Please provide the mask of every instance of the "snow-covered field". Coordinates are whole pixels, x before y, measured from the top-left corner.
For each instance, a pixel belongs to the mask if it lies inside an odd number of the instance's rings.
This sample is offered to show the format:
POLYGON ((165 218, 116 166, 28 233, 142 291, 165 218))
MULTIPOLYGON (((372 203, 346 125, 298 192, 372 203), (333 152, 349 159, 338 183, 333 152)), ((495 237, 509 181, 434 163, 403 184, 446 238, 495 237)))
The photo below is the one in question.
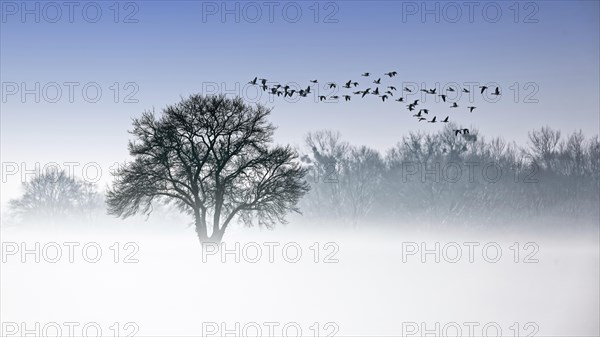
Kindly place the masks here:
POLYGON ((192 229, 175 231, 145 230, 86 231, 59 233, 6 229, 2 230, 1 298, 2 336, 49 335, 97 335, 97 330, 106 336, 240 336, 296 336, 382 336, 599 336, 599 251, 597 230, 559 231, 549 234, 536 231, 506 231, 502 232, 433 230, 411 231, 329 231, 298 228, 291 224, 273 231, 236 228, 226 235, 225 251, 216 252, 212 246, 201 249, 192 229))

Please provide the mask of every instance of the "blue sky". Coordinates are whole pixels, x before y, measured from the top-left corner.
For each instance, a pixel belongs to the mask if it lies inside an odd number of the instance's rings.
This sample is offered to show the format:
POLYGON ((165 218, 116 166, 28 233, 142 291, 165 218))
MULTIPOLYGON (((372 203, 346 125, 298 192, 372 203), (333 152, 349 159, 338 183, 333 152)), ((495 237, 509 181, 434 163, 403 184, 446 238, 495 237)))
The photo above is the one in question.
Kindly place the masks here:
MULTIPOLYGON (((399 87, 406 83, 415 82, 429 88, 455 82, 497 83, 504 93, 499 102, 489 103, 476 96, 474 113, 450 111, 446 105, 430 103, 440 119, 453 112, 450 119, 466 127, 476 127, 489 136, 499 136, 522 143, 526 141, 527 131, 547 125, 569 132, 581 129, 588 135, 599 134, 599 1, 475 2, 471 21, 468 14, 469 2, 410 2, 392 1, 252 2, 151 1, 119 2, 117 16, 115 2, 76 2, 71 18, 65 2, 53 2, 61 7, 61 17, 56 17, 56 8, 46 2, 20 2, 2 1, 0 64, 2 87, 1 137, 2 161, 83 161, 111 162, 127 160, 126 145, 131 118, 148 109, 159 110, 183 96, 215 88, 249 96, 246 83, 257 75, 281 83, 294 82, 307 86, 310 79, 342 83, 352 79, 369 85, 359 74, 368 71, 381 78, 384 72, 395 70, 399 75, 393 79, 382 79, 382 83, 399 87), (21 99, 22 83, 31 90, 39 82, 39 104, 31 93, 21 99), (95 103, 87 102, 97 86, 102 90, 102 97, 95 103), (71 103, 64 82, 76 82, 71 103), (54 82, 62 89, 62 96, 51 102, 56 88, 54 82), (234 11, 222 18, 222 7, 234 11), (87 84, 92 89, 83 97, 82 89, 87 84), (28 9, 39 14, 39 24, 35 14, 22 14, 28 9), (462 16, 454 20, 457 7, 461 8, 462 16), (255 21, 257 7, 261 8, 262 16, 255 21), (95 12, 98 7, 102 12, 94 24, 95 12), (423 8, 434 11, 422 17, 423 8), (274 9, 270 22, 269 5, 274 9), (516 86, 520 90, 515 102, 516 86), (124 103, 127 93, 131 102, 124 103), (495 18, 498 7, 502 13, 495 18)), ((347 140, 385 150, 410 131, 435 131, 443 126, 415 122, 403 103, 379 101, 376 97, 344 103, 315 103, 313 99, 292 103, 279 99, 272 101, 264 93, 259 100, 274 109, 271 121, 279 127, 275 141, 300 145, 306 132, 322 129, 338 129, 347 140)))

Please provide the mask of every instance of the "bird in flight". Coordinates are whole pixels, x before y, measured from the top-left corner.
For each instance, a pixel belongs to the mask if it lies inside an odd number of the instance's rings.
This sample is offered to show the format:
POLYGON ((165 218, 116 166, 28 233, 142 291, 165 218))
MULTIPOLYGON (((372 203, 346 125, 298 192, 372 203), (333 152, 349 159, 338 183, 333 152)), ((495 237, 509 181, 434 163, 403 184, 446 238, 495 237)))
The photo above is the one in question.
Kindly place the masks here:
POLYGON ((446 95, 442 94, 437 96, 440 96, 442 98, 443 102, 446 102, 446 95))
POLYGON ((346 101, 350 101, 351 100, 351 96, 347 95, 343 95, 343 96, 345 100, 346 101))
POLYGON ((436 116, 434 116, 431 121, 428 121, 428 123, 436 123, 436 116))
POLYGON ((337 85, 334 83, 330 83, 328 84, 330 89, 335 88, 336 88, 337 85))
POLYGON ((448 116, 443 120, 440 122, 447 123, 448 122, 449 116, 448 116))
POLYGON ((312 80, 309 82, 314 83, 315 83, 315 84, 319 82, 316 80, 312 80))
POLYGON ((364 73, 360 76, 365 76, 366 77, 370 76, 370 73, 368 72, 364 73))
POLYGON ((388 86, 387 89, 388 87, 391 91, 392 90, 396 91, 397 90, 396 87, 392 86, 388 86))
POLYGON ((381 78, 376 79, 378 80, 373 81, 373 83, 377 84, 381 84, 380 83, 381 78))
POLYGON ((419 99, 415 100, 413 104, 414 106, 418 105, 419 99))
POLYGON ((418 113, 413 115, 413 117, 419 117, 419 119, 422 115, 422 113, 420 110, 418 113))
POLYGON ((393 93, 392 92, 388 90, 388 91, 385 92, 385 94, 390 94, 388 95, 393 96, 393 93))
POLYGON ((402 97, 399 98, 394 101, 403 102, 404 100, 404 98, 402 97))
POLYGON ((412 90, 406 87, 405 86, 403 90, 408 92, 412 92, 412 90))
POLYGON ((256 85, 257 83, 258 78, 256 77, 251 81, 250 80, 249 84, 256 85))
POLYGON ((370 92, 371 88, 368 88, 362 92, 362 98, 363 98, 370 92))
POLYGON ((500 94, 500 92, 499 87, 496 87, 495 91, 491 94, 494 95, 499 96, 500 94))
POLYGON ((422 117, 420 117, 418 121, 420 122, 421 121, 426 120, 426 118, 422 117))
POLYGON ((326 96, 319 96, 319 101, 322 101, 326 99, 326 96))
POLYGON ((457 108, 458 106, 458 105, 455 101, 452 106, 449 107, 452 108, 457 108))
POLYGON ((381 97, 383 102, 385 102, 385 100, 389 97, 386 95, 381 95, 383 96, 379 96, 381 97))
POLYGON ((486 86, 482 86, 478 87, 481 89, 481 94, 483 94, 486 89, 487 91, 488 87, 486 86))
POLYGON ((470 106, 466 108, 470 109, 469 110, 470 113, 471 111, 471 114, 476 107, 474 106, 470 106))
POLYGON ((464 88, 463 88, 462 92, 465 93, 470 93, 470 91, 468 89, 464 88))
POLYGON ((428 114, 429 110, 427 109, 420 109, 419 113, 424 112, 422 113, 428 114))
POLYGON ((415 110, 414 109, 414 105, 413 104, 409 104, 408 106, 408 110, 411 111, 415 110))
POLYGON ((392 72, 385 73, 384 75, 386 75, 390 77, 390 78, 396 76, 397 74, 397 72, 396 71, 392 71, 392 72))
POLYGON ((446 89, 448 90, 446 91, 454 92, 455 91, 454 88, 450 87, 446 89))

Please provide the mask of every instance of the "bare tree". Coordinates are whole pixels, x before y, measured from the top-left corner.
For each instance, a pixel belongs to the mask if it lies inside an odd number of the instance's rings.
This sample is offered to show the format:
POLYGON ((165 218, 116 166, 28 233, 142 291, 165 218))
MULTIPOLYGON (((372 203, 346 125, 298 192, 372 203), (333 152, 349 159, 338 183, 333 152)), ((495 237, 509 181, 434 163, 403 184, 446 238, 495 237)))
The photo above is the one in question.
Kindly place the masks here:
POLYGON ((353 225, 356 228, 359 221, 371 212, 378 190, 381 186, 382 177, 384 169, 384 162, 378 152, 365 146, 354 147, 349 151, 347 159, 343 161, 341 168, 340 181, 344 194, 344 202, 353 225))
POLYGON ((64 221, 74 217, 90 216, 96 210, 100 209, 101 205, 101 196, 96 190, 95 185, 83 181, 72 176, 69 176, 67 172, 58 170, 49 170, 44 172, 40 172, 31 180, 23 183, 24 193, 21 198, 9 201, 9 205, 13 213, 24 221, 36 221, 49 222, 64 221))
POLYGON ((182 210, 194 216, 196 231, 200 242, 220 242, 228 226, 234 218, 248 225, 252 225, 255 219, 259 225, 271 227, 277 222, 285 222, 285 214, 289 211, 298 211, 297 202, 309 190, 304 178, 307 171, 298 164, 296 153, 288 146, 278 146, 270 147, 275 127, 266 120, 271 110, 259 105, 255 107, 244 104, 242 98, 228 99, 223 95, 207 97, 200 95, 193 95, 179 103, 165 108, 161 117, 157 118, 152 112, 144 112, 140 118, 134 119, 131 133, 136 139, 129 142, 129 151, 134 160, 126 164, 115 173, 116 180, 114 185, 107 193, 108 213, 125 218, 139 212, 148 213, 154 200, 174 203, 182 210))
POLYGON ((559 130, 553 130, 549 127, 543 127, 540 129, 529 132, 530 147, 533 155, 546 169, 550 169, 554 160, 556 157, 557 146, 559 142, 561 134, 559 130))

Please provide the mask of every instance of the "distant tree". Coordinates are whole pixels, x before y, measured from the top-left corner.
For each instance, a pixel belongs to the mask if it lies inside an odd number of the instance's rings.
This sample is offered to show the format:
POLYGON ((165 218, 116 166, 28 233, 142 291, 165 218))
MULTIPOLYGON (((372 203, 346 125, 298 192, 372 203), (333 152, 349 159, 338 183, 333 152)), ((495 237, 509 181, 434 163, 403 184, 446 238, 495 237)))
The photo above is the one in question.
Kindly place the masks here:
POLYGON ((558 130, 553 130, 549 127, 542 127, 541 129, 532 131, 528 133, 531 153, 541 166, 546 169, 551 169, 554 161, 557 155, 557 148, 562 133, 558 130))
POLYGON ((124 165, 115 172, 115 183, 107 193, 108 213, 125 218, 137 213, 149 213, 153 201, 171 202, 194 217, 195 228, 200 242, 220 242, 231 221, 236 219, 251 226, 254 220, 260 225, 271 227, 277 222, 285 222, 285 214, 290 211, 298 211, 297 202, 309 190, 304 178, 307 169, 302 168, 297 160, 297 154, 288 146, 271 146, 274 126, 266 120, 271 110, 260 105, 252 106, 244 104, 242 98, 228 99, 223 95, 207 97, 200 95, 193 95, 177 104, 166 107, 158 119, 152 112, 144 112, 140 118, 134 119, 131 133, 135 139, 129 143, 129 151, 134 160, 124 165))
POLYGON ((365 146, 351 148, 346 159, 342 162, 340 171, 340 182, 343 192, 345 204, 354 227, 358 227, 358 222, 368 215, 371 211, 381 185, 384 168, 384 162, 378 152, 365 146))
POLYGON ((96 191, 96 187, 92 184, 84 181, 75 177, 69 176, 67 172, 58 170, 49 170, 38 174, 31 180, 23 183, 24 194, 21 198, 9 201, 9 206, 14 214, 24 221, 40 221, 44 222, 51 221, 65 221, 75 217, 88 217, 102 206, 101 195, 96 191))
POLYGON ((340 166, 349 151, 350 147, 348 143, 341 140, 340 132, 335 132, 328 130, 319 131, 308 133, 304 140, 309 152, 302 157, 305 167, 309 170, 310 196, 303 199, 302 209, 310 216, 324 218, 328 218, 328 220, 342 220, 347 213, 343 207, 343 197, 339 182, 340 176, 340 166))

